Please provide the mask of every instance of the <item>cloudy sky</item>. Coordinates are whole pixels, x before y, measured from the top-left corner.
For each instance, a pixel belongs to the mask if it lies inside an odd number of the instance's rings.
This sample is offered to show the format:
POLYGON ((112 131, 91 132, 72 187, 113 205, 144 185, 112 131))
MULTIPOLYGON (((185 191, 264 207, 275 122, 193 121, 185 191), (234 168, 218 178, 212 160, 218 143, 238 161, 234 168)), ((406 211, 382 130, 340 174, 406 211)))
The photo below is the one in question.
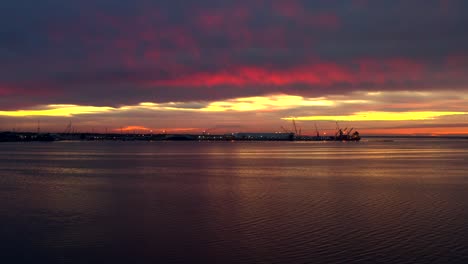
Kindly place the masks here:
POLYGON ((323 131, 334 129, 336 120, 344 127, 355 127, 364 134, 468 134, 468 1, 461 0, 159 0, 18 0, 1 3, 0 16, 0 130, 35 131, 39 121, 42 131, 64 131, 70 120, 78 131, 147 130, 181 132, 200 132, 279 131, 281 126, 291 130, 291 118, 295 118, 304 133, 314 134, 316 124, 323 131))

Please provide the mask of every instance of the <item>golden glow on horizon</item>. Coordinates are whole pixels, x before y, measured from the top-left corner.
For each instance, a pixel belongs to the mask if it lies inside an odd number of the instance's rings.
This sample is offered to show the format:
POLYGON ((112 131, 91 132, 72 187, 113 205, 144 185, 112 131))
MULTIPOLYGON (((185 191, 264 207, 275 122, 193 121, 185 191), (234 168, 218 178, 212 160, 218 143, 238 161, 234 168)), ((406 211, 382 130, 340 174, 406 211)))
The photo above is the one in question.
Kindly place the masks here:
POLYGON ((143 102, 137 105, 129 106, 123 106, 118 108, 106 106, 87 106, 60 104, 48 105, 41 109, 29 110, 20 110, 0 111, 0 116, 22 117, 29 116, 45 116, 68 117, 75 115, 103 113, 110 112, 121 112, 135 110, 174 111, 211 112, 215 112, 236 111, 240 112, 253 111, 264 111, 279 110, 310 106, 321 107, 328 107, 336 105, 338 103, 365 103, 365 100, 347 100, 337 101, 329 100, 323 97, 317 98, 305 98, 301 96, 281 95, 273 95, 269 96, 265 96, 238 98, 224 101, 217 101, 205 104, 204 107, 196 108, 190 107, 184 102, 155 103, 149 102, 143 102))
POLYGON ((438 117, 444 116, 457 115, 467 115, 468 112, 449 112, 425 111, 403 112, 390 112, 370 111, 368 112, 357 112, 351 115, 345 116, 311 116, 293 117, 281 118, 284 120, 291 120, 293 119, 303 121, 394 121, 427 120, 434 119, 438 117))
POLYGON ((156 103, 146 101, 138 104, 118 107, 104 106, 86 106, 66 104, 55 104, 44 106, 39 106, 35 109, 0 111, 0 116, 20 117, 35 116, 67 117, 81 115, 106 114, 118 115, 124 113, 133 115, 133 111, 144 112, 158 111, 165 112, 172 112, 183 111, 192 113, 255 112, 261 111, 268 112, 299 109, 302 113, 309 108, 322 109, 328 110, 343 111, 347 115, 333 115, 295 116, 293 112, 290 117, 277 117, 286 120, 294 119, 298 120, 331 121, 400 121, 417 120, 430 120, 445 116, 462 115, 467 115, 466 109, 458 106, 464 103, 463 97, 453 97, 456 95, 449 95, 449 99, 441 99, 447 106, 447 111, 418 111, 418 108, 428 109, 431 105, 421 105, 418 101, 409 105, 404 98, 426 97, 428 96, 440 98, 440 94, 428 92, 389 92, 374 91, 370 92, 358 92, 347 95, 311 98, 293 95, 279 94, 264 96, 244 97, 211 102, 196 101, 156 103), (368 109, 384 107, 388 109, 395 108, 402 108, 415 109, 402 112, 378 111, 359 111, 362 107, 368 109), (404 103, 386 103, 384 99, 388 96, 394 101, 398 101, 404 103), (347 114, 352 109, 354 113, 347 114), (394 98, 403 98, 398 100, 394 98), (353 107, 346 106, 353 105, 353 107))
POLYGON ((0 116, 22 117, 27 116, 44 116, 67 117, 79 114, 91 114, 107 112, 115 110, 115 108, 103 106, 103 107, 90 106, 68 105, 63 105, 56 104, 52 105, 48 105, 45 109, 31 110, 26 110, 4 111, 0 111, 0 116))
POLYGON ((200 111, 212 112, 235 111, 249 111, 272 110, 279 110, 297 107, 311 106, 326 107, 335 105, 336 103, 323 97, 317 98, 305 98, 301 96, 281 95, 271 95, 273 96, 237 98, 225 101, 212 102, 200 111))

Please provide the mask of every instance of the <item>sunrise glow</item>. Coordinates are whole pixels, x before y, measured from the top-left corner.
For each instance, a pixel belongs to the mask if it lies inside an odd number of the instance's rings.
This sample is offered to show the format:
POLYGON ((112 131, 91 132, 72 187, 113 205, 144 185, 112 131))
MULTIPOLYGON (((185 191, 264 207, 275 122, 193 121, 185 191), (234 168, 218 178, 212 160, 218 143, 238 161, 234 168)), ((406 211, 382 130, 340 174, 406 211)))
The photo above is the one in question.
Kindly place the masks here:
POLYGON ((326 122, 321 126, 333 128, 333 121, 354 122, 363 129, 406 126, 422 128, 430 123, 450 131, 467 126, 468 100, 468 52, 463 24, 466 16, 459 12, 467 5, 462 1, 433 1, 423 6, 405 1, 390 1, 380 4, 369 1, 351 1, 343 5, 330 1, 262 1, 226 0, 214 9, 202 0, 201 5, 167 3, 163 1, 135 1, 134 6, 124 1, 112 8, 89 1, 79 2, 71 8, 59 8, 62 20, 48 13, 40 1, 29 6, 30 13, 15 13, 15 3, 8 4, 3 18, 4 32, 16 32, 2 35, 0 51, 2 70, 0 74, 0 130, 36 130, 40 121, 43 131, 62 131, 70 121, 87 132, 99 126, 101 131, 137 126, 157 129, 190 127, 200 131, 214 127, 223 132, 248 131, 276 131, 293 120, 310 124, 314 121, 326 122), (402 23, 393 23, 396 17, 402 23), (86 14, 85 22, 80 14, 86 14))
POLYGON ((358 112, 348 116, 314 116, 292 117, 282 118, 285 120, 292 120, 292 119, 304 121, 324 121, 322 120, 331 121, 397 121, 420 120, 426 120, 435 119, 439 117, 445 116, 460 115, 467 115, 468 112, 433 112, 429 111, 425 112, 380 112, 375 111, 371 112, 358 112))

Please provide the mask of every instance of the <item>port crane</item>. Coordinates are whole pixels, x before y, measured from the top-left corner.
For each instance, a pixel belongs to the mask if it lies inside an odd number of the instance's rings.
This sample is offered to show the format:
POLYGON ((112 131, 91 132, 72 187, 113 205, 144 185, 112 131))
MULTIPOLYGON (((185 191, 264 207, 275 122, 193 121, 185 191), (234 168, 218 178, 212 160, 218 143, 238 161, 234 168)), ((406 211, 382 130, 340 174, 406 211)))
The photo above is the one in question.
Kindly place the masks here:
POLYGON ((281 125, 281 129, 286 133, 292 133, 292 132, 288 130, 282 126, 281 125))
POLYGON ((65 134, 69 134, 73 132, 72 122, 70 121, 68 125, 66 127, 63 133, 65 134))
POLYGON ((298 134, 298 132, 296 124, 295 119, 292 119, 292 121, 295 133, 298 134))
POLYGON ((294 131, 288 130, 290 129, 287 129, 283 126, 279 127, 286 133, 294 133, 296 135, 301 135, 302 133, 302 129, 296 125, 295 119, 292 119, 293 127, 294 131))
POLYGON ((338 124, 338 122, 336 122, 336 127, 335 138, 337 138, 339 133, 341 130, 338 124))

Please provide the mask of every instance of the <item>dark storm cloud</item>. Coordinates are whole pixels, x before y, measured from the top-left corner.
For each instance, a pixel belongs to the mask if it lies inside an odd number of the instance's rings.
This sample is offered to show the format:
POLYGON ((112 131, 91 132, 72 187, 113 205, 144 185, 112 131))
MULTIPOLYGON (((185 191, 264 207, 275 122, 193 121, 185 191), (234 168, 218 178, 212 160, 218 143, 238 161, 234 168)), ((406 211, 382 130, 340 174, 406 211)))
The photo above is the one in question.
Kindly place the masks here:
POLYGON ((437 90, 444 89, 466 91, 468 82, 468 36, 465 32, 468 25, 468 17, 462 12, 468 8, 468 2, 460 0, 367 1, 359 0, 350 1, 250 0, 149 1, 145 0, 124 1, 110 0, 62 1, 54 0, 35 1, 20 0, 3 3, 0 12, 0 108, 8 109, 53 103, 66 104, 109 105, 115 106, 142 102, 201 101, 276 93, 285 93, 312 96, 349 93, 358 90, 437 90))

